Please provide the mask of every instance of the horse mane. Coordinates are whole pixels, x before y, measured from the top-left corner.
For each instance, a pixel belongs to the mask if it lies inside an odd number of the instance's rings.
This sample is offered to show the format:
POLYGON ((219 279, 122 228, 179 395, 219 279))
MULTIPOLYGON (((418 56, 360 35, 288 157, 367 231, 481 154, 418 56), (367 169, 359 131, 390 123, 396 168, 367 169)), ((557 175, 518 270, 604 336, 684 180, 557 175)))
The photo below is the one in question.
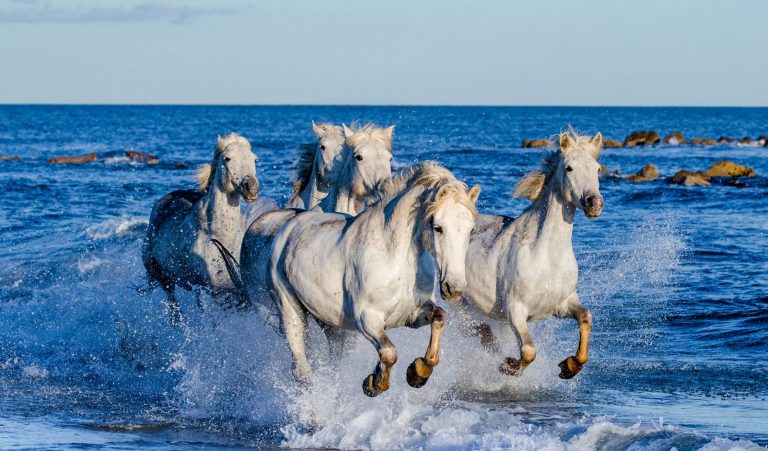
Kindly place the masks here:
POLYGON ((478 215, 476 207, 466 194, 468 190, 467 185, 455 178, 454 174, 435 161, 422 161, 404 169, 381 182, 374 192, 373 196, 378 198, 378 203, 383 205, 391 201, 407 189, 416 186, 422 187, 426 190, 440 188, 446 194, 437 199, 431 199, 427 207, 427 217, 431 217, 448 198, 452 198, 467 207, 474 216, 478 215), (457 195, 464 192, 465 196, 457 195))
POLYGON ((291 199, 299 195, 299 194, 307 185, 311 177, 314 165, 314 161, 318 148, 318 144, 316 143, 311 143, 299 144, 298 148, 299 150, 297 157, 292 164, 292 168, 296 171, 293 186, 293 190, 290 197, 291 199))
MULTIPOLYGON (((540 169, 532 171, 523 176, 514 188, 512 196, 527 199, 534 201, 538 200, 544 188, 549 182, 555 174, 562 158, 569 150, 555 150, 546 152, 542 159, 540 169)), ((600 148, 596 147, 592 142, 592 138, 583 135, 579 135, 571 126, 567 131, 563 133, 567 139, 569 144, 569 149, 578 148, 588 152, 593 158, 598 159, 600 152, 600 148)))
POLYGON ((365 143, 371 141, 378 142, 382 144, 391 152, 393 134, 394 126, 383 128, 372 123, 368 123, 364 125, 360 125, 356 123, 352 123, 350 127, 345 127, 345 131, 346 143, 353 148, 359 147, 365 143))
POLYGON ((196 172, 196 178, 199 191, 206 191, 213 182, 215 174, 216 163, 222 152, 230 145, 236 143, 242 144, 250 150, 251 146, 248 140, 236 133, 231 133, 224 137, 218 137, 213 156, 212 161, 210 164, 201 165, 196 172))

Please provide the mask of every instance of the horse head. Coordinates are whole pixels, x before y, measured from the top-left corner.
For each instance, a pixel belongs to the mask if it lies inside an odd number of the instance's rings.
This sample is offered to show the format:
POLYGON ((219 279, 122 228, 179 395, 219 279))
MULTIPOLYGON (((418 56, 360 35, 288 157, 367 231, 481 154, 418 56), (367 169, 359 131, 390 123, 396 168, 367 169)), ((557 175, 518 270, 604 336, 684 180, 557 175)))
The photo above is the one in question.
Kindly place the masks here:
POLYGON ((218 137, 212 164, 201 167, 197 174, 200 190, 206 192, 213 184, 220 190, 229 194, 238 194, 248 201, 253 201, 258 197, 259 187, 255 166, 256 158, 247 139, 235 133, 233 133, 225 137, 218 137))
POLYGON ((465 269, 466 254, 469 246, 470 234, 474 227, 477 215, 476 202, 480 192, 480 186, 476 185, 470 189, 463 183, 454 179, 437 188, 427 207, 428 228, 424 231, 426 235, 426 246, 434 259, 439 277, 441 294, 444 299, 454 302, 458 301, 462 295, 467 285, 465 269))
POLYGON ((317 124, 312 121, 312 128, 318 140, 313 164, 316 171, 317 183, 318 188, 326 192, 334 180, 333 173, 336 165, 338 166, 339 159, 345 140, 344 134, 340 126, 324 123, 317 124))
POLYGON ((369 124, 365 126, 350 128, 343 124, 346 145, 348 149, 345 165, 346 174, 351 185, 352 193, 359 198, 366 198, 381 181, 391 176, 392 149, 391 150, 394 127, 381 128, 369 124))
POLYGON ((561 157, 559 166, 557 170, 562 178, 562 191, 565 201, 571 205, 583 211, 587 218, 593 219, 601 214, 604 204, 599 185, 599 175, 600 165, 597 161, 601 151, 602 143, 602 136, 600 132, 591 139, 564 132, 560 136, 560 151, 561 157))

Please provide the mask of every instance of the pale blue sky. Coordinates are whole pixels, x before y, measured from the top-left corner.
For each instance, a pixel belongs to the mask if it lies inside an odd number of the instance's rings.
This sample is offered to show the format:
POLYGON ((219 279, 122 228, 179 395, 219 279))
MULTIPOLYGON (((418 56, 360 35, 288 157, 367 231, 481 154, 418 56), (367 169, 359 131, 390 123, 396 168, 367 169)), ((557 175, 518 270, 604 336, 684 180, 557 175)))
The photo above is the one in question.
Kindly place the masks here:
POLYGON ((111 1, 0 0, 0 103, 361 104, 588 105, 768 105, 768 0, 659 0, 637 1, 597 0, 567 1, 552 0, 386 1, 297 0, 252 2, 246 1, 117 0, 111 1))

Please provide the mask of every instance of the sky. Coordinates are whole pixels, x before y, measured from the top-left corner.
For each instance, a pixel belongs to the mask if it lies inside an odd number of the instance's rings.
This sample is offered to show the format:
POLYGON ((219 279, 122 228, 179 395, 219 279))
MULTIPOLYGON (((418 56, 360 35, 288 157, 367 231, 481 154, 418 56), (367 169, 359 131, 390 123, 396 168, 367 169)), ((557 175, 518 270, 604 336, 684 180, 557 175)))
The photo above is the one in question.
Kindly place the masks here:
POLYGON ((243 104, 553 105, 768 106, 768 2, 763 0, 529 0, 420 1, 416 0, 282 0, 247 1, 153 0, 69 1, 43 0, 0 0, 0 103, 243 104))

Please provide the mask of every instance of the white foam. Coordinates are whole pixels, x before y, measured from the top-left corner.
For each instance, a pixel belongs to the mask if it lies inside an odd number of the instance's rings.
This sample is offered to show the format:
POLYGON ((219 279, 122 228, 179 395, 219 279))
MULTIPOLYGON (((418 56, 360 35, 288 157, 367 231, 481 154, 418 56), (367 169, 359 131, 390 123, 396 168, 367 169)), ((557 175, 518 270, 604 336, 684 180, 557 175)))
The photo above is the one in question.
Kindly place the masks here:
POLYGON ((138 227, 148 224, 148 220, 143 217, 121 216, 122 217, 109 219, 100 223, 89 226, 86 230, 86 235, 90 238, 96 240, 101 240, 116 236, 122 236, 128 234, 138 227))
POLYGON ((22 372, 25 377, 31 378, 46 379, 49 375, 49 371, 46 369, 33 364, 25 367, 22 370, 22 372))

